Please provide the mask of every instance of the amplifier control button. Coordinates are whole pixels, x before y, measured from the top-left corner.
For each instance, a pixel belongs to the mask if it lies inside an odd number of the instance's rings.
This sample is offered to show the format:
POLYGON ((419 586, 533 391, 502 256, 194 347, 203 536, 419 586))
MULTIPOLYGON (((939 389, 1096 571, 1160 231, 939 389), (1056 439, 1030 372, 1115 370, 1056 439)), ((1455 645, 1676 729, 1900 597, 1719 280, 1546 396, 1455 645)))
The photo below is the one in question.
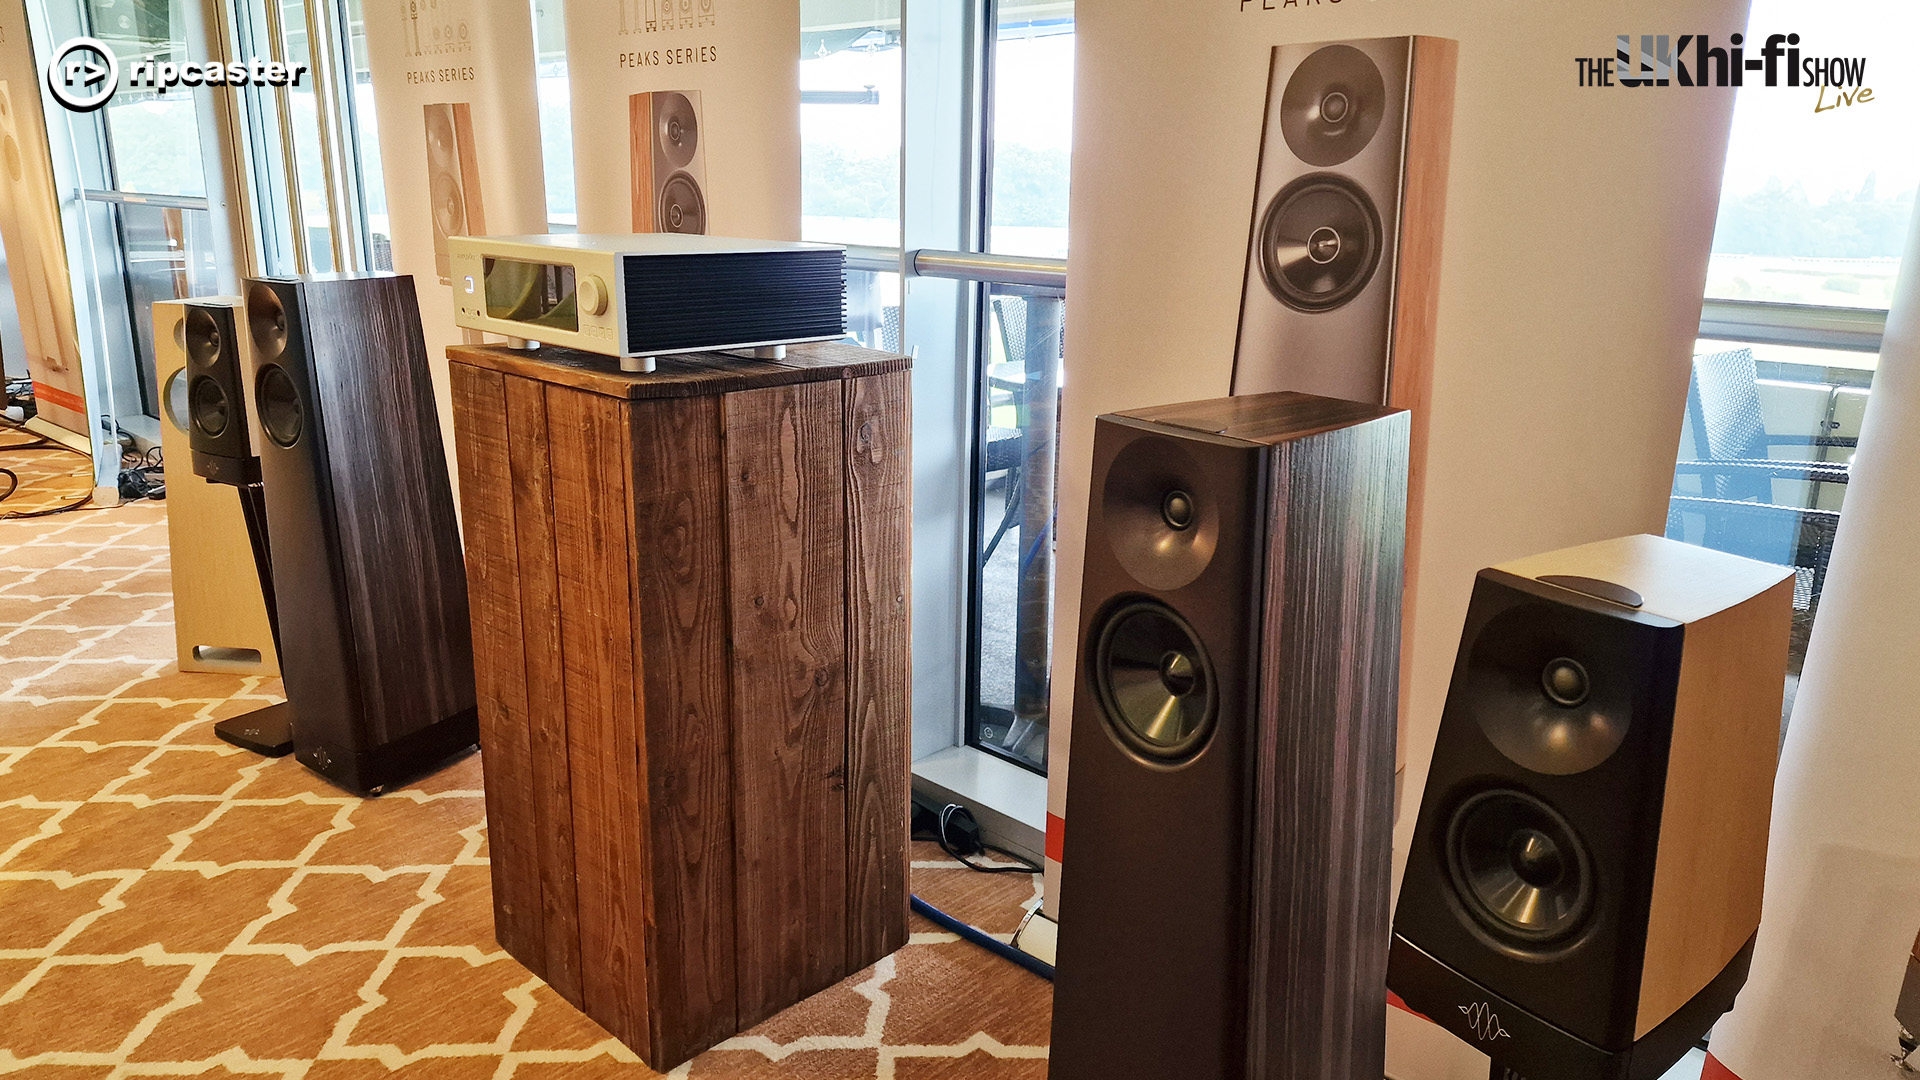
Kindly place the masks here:
POLYGON ((577 293, 579 308, 584 313, 597 316, 605 313, 608 305, 607 291, 603 280, 597 275, 588 275, 581 280, 578 286, 577 293))

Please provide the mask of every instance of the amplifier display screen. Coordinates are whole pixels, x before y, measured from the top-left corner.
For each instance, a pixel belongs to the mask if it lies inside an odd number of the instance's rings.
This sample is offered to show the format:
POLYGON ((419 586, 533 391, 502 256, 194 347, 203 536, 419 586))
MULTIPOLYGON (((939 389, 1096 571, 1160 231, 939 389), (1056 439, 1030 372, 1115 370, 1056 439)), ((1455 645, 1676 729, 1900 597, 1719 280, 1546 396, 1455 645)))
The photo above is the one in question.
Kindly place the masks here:
POLYGON ((571 265, 538 263, 518 260, 486 258, 483 269, 485 301, 488 317, 540 327, 578 332, 575 269, 571 265))

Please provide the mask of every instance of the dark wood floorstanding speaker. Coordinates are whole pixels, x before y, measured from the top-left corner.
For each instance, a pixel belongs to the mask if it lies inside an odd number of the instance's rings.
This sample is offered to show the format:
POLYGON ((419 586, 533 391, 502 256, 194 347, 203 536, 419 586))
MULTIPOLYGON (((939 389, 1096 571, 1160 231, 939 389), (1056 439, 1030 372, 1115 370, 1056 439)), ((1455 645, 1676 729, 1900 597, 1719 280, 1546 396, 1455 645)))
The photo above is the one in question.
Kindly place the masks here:
POLYGON ((1744 983, 1759 922, 1786 664, 1793 581, 1790 570, 1652 536, 1632 536, 1524 559, 1480 572, 1473 592, 1396 909, 1388 983, 1409 1007, 1489 1054, 1495 1072, 1538 1080, 1651 1080, 1662 1075, 1729 1009, 1744 983))
POLYGON ((1069 793, 1050 1071, 1053 1080, 1167 1080, 1171 1078, 1333 1080, 1382 1076, 1397 682, 1408 432, 1405 412, 1287 392, 1147 409, 1097 419, 1072 731, 1073 777, 1069 793))
POLYGON ((248 280, 246 297, 267 516, 272 538, 272 576, 278 598, 283 679, 295 716, 295 753, 301 762, 349 790, 372 793, 420 772, 477 741, 477 727, 468 605, 462 554, 412 278, 387 274, 351 274, 309 278, 248 280))

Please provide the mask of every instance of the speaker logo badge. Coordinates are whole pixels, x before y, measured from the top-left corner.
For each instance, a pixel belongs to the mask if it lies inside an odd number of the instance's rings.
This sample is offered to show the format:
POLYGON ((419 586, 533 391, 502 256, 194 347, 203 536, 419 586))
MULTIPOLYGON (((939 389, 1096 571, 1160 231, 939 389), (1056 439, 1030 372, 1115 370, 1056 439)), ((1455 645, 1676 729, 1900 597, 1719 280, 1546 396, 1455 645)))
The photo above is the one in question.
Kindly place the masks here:
POLYGON ((1496 1042, 1500 1039, 1512 1037, 1501 1024, 1498 1014, 1494 1011, 1490 1003, 1481 1002, 1457 1007, 1465 1017, 1469 1028, 1481 1040, 1487 1042, 1496 1042))

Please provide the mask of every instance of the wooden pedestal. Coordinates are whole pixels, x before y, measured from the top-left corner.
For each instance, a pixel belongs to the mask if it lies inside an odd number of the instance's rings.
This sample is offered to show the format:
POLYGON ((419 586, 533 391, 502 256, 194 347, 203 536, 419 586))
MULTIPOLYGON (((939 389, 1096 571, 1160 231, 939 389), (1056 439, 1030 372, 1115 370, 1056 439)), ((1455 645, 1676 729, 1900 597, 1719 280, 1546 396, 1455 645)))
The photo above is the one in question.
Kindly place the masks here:
POLYGON ((910 685, 908 605, 910 470, 908 359, 836 343, 793 347, 783 362, 716 356, 662 357, 654 374, 620 374, 611 359, 561 349, 450 348, 498 938, 503 947, 656 1068, 664 1071, 896 950, 907 941, 910 685))

